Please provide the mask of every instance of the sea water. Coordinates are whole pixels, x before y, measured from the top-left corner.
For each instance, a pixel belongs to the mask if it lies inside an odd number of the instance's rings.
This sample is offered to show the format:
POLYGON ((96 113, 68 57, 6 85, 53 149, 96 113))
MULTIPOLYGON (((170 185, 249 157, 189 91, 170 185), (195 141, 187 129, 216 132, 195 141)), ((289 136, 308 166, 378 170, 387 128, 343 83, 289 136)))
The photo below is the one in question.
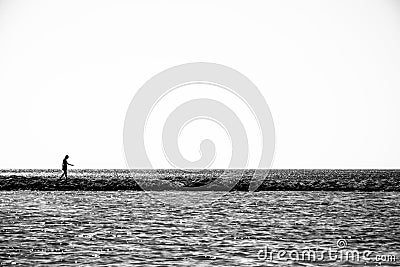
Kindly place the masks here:
POLYGON ((179 266, 309 266, 365 266, 398 266, 400 262, 400 194, 396 192, 293 192, 289 191, 271 192, 234 192, 215 197, 218 192, 135 192, 131 191, 101 192, 67 191, 63 192, 29 191, 1 191, 0 196, 0 263, 6 265, 34 264, 81 265, 106 265, 179 266), (306 251, 335 252, 336 259, 326 254, 317 258, 296 258, 296 252, 300 255, 306 251), (370 252, 368 259, 338 258, 341 252, 347 251, 363 253, 370 252), (187 205, 176 205, 168 201, 172 196, 187 205), (194 205, 192 199, 197 199, 194 205))

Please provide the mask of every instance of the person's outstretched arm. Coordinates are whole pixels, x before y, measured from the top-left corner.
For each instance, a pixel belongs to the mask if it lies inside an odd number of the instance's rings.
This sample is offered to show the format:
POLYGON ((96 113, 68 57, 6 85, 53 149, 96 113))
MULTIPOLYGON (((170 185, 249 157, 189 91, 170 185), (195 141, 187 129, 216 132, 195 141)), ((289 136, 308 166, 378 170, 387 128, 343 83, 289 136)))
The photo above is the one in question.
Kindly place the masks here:
POLYGON ((67 162, 68 165, 73 166, 74 166, 74 165, 67 162))

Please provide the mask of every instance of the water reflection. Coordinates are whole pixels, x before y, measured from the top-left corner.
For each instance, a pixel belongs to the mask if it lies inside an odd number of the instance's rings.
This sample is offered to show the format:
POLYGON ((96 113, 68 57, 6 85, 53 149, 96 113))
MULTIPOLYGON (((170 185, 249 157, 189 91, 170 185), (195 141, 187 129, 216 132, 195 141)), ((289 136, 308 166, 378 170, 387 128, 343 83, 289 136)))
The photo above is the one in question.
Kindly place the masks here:
MULTIPOLYGON (((341 238, 346 239, 349 247, 356 249, 366 249, 384 253, 398 252, 400 247, 400 230, 399 193, 376 192, 372 193, 320 192, 269 192, 247 193, 242 192, 230 193, 212 204, 179 206, 170 205, 156 200, 176 194, 181 200, 212 197, 214 192, 159 192, 156 199, 143 192, 49 192, 16 191, 12 192, 1 192, 0 209, 0 262, 7 264, 44 264, 48 263, 67 264, 138 264, 150 266, 170 265, 233 266, 275 266, 277 262, 260 261, 257 257, 258 251, 265 246, 276 249, 301 249, 310 246, 336 246, 336 241, 341 238)), ((299 263, 314 266, 337 266, 337 262, 299 263)), ((293 262, 278 262, 279 265, 291 265, 293 262)), ((364 265, 363 261, 355 264, 364 265)))

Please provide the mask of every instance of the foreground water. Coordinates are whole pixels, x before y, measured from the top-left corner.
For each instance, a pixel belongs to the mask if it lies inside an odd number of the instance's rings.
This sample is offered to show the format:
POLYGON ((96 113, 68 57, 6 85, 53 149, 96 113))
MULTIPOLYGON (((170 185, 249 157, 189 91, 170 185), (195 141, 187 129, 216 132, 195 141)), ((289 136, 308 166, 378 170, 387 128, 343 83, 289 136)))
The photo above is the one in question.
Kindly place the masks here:
POLYGON ((260 192, 256 193, 234 192, 215 199, 217 192, 154 192, 150 194, 146 192, 86 192, 72 191, 68 192, 4 191, 0 194, 0 263, 8 265, 30 264, 85 265, 125 265, 140 264, 144 266, 280 266, 284 265, 311 266, 348 266, 360 265, 398 266, 400 262, 400 194, 387 192, 362 193, 358 192, 260 192), (301 253, 308 249, 321 252, 331 250, 338 255, 344 251, 370 252, 368 259, 336 259, 326 255, 308 259, 295 258, 295 252, 301 253), (286 251, 286 255, 277 255, 264 252, 286 251), (170 198, 179 199, 181 205, 171 204, 170 198), (213 203, 206 201, 215 198, 213 203))

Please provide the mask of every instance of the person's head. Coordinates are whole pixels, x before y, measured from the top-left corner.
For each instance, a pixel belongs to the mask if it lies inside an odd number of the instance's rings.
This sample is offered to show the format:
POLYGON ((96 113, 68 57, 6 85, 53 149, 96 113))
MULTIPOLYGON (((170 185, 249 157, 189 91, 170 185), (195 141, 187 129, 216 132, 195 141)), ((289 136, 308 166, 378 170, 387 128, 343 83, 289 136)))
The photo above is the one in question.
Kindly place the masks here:
POLYGON ((66 154, 65 159, 68 159, 70 157, 67 155, 66 154))

